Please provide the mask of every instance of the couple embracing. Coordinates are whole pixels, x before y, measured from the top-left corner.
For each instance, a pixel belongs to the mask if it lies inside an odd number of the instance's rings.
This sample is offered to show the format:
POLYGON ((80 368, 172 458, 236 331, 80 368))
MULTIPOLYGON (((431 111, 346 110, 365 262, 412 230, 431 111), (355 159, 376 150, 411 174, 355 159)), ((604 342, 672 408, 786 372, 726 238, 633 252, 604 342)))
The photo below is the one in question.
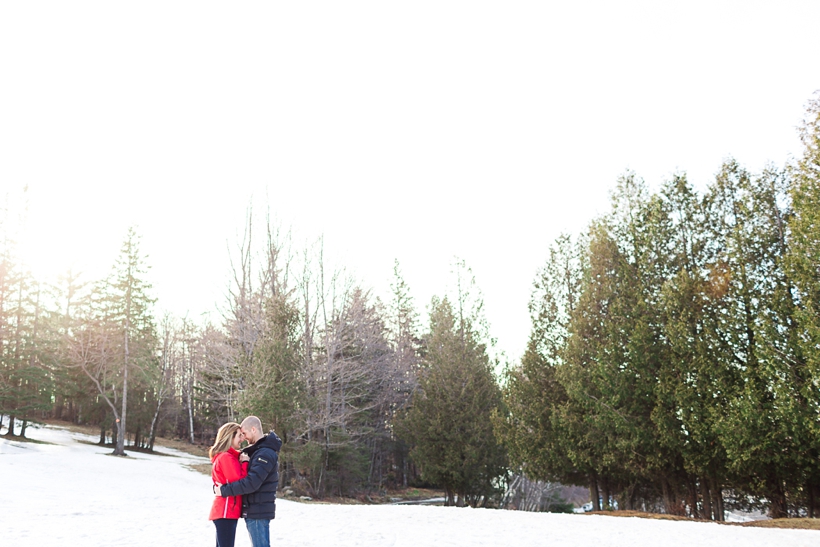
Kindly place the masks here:
POLYGON ((217 547, 233 547, 238 518, 244 518, 253 547, 270 547, 269 530, 270 520, 275 517, 275 505, 278 482, 278 454, 283 442, 273 431, 263 435, 261 421, 256 416, 248 416, 239 424, 230 421, 219 428, 214 444, 209 451, 212 463, 213 492, 216 496, 212 505, 210 516, 216 527, 217 547), (241 450, 242 441, 247 441, 249 445, 241 450))

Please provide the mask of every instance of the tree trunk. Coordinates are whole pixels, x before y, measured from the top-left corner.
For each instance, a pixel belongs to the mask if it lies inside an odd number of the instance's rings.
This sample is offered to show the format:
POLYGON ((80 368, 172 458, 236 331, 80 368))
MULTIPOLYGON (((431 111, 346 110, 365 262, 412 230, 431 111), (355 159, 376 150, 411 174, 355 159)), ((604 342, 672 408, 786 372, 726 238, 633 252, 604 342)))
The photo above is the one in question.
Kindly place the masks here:
POLYGON ((722 489, 719 482, 716 478, 712 477, 710 482, 711 498, 711 504, 715 522, 716 521, 724 521, 724 515, 722 493, 722 489))
POLYGON ((156 426, 158 421, 158 417, 160 410, 161 404, 161 400, 158 404, 153 417, 152 420, 149 432, 147 447, 149 451, 153 451, 155 441, 156 433, 156 426))
POLYGON ((374 441, 370 453, 369 463, 370 463, 369 467, 368 478, 368 485, 373 485, 373 480, 374 470, 376 463, 376 456, 377 446, 374 441))
POLYGON ((193 444, 195 443, 195 438, 193 418, 192 405, 191 396, 189 391, 188 404, 188 422, 190 437, 190 443, 193 444))
POLYGON ((781 481, 777 480, 772 480, 769 484, 769 499, 770 503, 769 512, 769 516, 774 519, 779 518, 784 518, 788 517, 788 512, 787 503, 784 490, 781 481))
POLYGON ((121 420, 117 419, 115 423, 116 430, 115 439, 115 449, 112 455, 118 455, 122 456, 126 455, 125 452, 125 429, 121 420))
MULTIPOLYGON (((189 370, 188 378, 187 399, 188 422, 190 437, 190 443, 193 444, 195 443, 194 431, 193 416, 192 403, 193 377, 192 379, 193 371, 189 370)), ((190 360, 190 353, 189 355, 189 362, 190 360)))
POLYGON ((121 412, 121 418, 116 420, 118 432, 116 446, 113 455, 125 456, 125 441, 126 425, 127 403, 128 375, 128 356, 129 358, 128 335, 129 321, 126 313, 125 357, 123 368, 123 380, 121 412))
POLYGON ((15 424, 16 417, 14 415, 10 415, 9 418, 9 422, 7 434, 9 436, 14 436, 14 432, 15 424))
POLYGON ((603 500, 603 510, 611 510, 610 499, 611 494, 610 492, 609 481, 607 477, 602 478, 603 500))
POLYGON ((98 444, 103 446, 105 445, 106 435, 106 429, 103 420, 100 424, 100 437, 99 442, 98 444))
POLYGON ((697 483, 694 477, 690 477, 688 481, 687 490, 689 490, 689 512, 691 517, 696 519, 700 519, 700 512, 698 509, 698 488, 697 483))
POLYGON ((725 511, 723 498, 722 493, 722 487, 718 487, 716 491, 717 495, 717 503, 718 501, 717 510, 717 516, 720 522, 725 521, 725 511))
POLYGON ((709 484, 709 480, 706 476, 701 479, 701 486, 704 518, 713 520, 717 520, 715 511, 712 506, 712 493, 709 484))
POLYGON ((28 422, 28 420, 24 419, 23 419, 21 427, 20 437, 25 437, 26 430, 28 422))
MULTIPOLYGON (((158 422, 158 418, 165 398, 166 387, 168 366, 168 362, 167 347, 163 356, 162 382, 158 391, 157 404, 151 423, 149 433, 147 447, 149 451, 153 451, 156 435, 156 430, 158 422)), ((166 341, 166 347, 168 344, 166 341)))
POLYGON ((52 414, 54 419, 61 420, 63 415, 64 399, 62 395, 57 395, 55 399, 55 403, 54 405, 52 414))
MULTIPOLYGON (((113 454, 118 455, 125 456, 125 444, 127 409, 128 380, 129 360, 130 354, 129 347, 131 312, 131 292, 130 288, 126 292, 126 300, 124 332, 124 351, 121 414, 117 422, 119 428, 116 446, 113 454)), ((129 261, 128 272, 128 283, 131 284, 132 276, 131 266, 129 261)))
POLYGON ((667 479, 664 477, 662 480, 662 493, 664 504, 666 514, 672 514, 672 501, 670 493, 669 486, 667 479))
POLYGON ((600 511, 601 509, 600 496, 597 478, 594 474, 590 476, 590 481, 589 485, 590 493, 593 509, 595 511, 600 511))
POLYGON ((618 510, 633 510, 635 485, 629 485, 622 491, 618 497, 618 510))
POLYGON ((324 432, 324 460, 322 466, 320 470, 319 478, 317 486, 317 494, 321 497, 323 489, 323 485, 324 477, 329 465, 329 434, 326 429, 324 432))

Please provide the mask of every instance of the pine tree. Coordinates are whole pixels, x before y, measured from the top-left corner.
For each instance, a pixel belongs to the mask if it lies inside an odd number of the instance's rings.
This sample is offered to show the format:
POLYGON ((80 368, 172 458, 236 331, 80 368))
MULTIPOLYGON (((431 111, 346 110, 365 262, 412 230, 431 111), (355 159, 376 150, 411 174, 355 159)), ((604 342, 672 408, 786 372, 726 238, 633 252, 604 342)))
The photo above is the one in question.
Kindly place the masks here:
POLYGON ((389 340, 392 352, 389 363, 388 396, 385 401, 382 446, 382 453, 373 456, 380 459, 378 470, 380 477, 396 474, 395 482, 407 488, 412 473, 410 462, 408 445, 394 434, 393 425, 398 416, 405 408, 418 384, 418 374, 420 363, 421 340, 418 323, 418 315, 409 288, 402 275, 398 260, 395 259, 391 286, 392 298, 389 303, 387 324, 389 340))
POLYGON ((302 395, 302 385, 299 375, 299 366, 301 362, 301 318, 295 303, 282 293, 268 296, 263 305, 262 325, 260 335, 254 346, 252 364, 246 367, 243 380, 245 387, 238 400, 236 409, 240 413, 257 415, 287 442, 290 434, 300 427, 295 423, 302 395))
POLYGON ((718 248, 727 280, 726 293, 715 313, 718 319, 714 337, 723 356, 718 359, 726 368, 738 371, 741 377, 736 391, 726 390, 730 399, 725 413, 716 425, 726 452, 736 488, 758 498, 766 499, 772 517, 787 516, 789 491, 795 489, 805 437, 798 416, 809 417, 800 407, 805 407, 800 392, 803 361, 794 334, 794 305, 790 280, 784 267, 788 236, 784 231, 787 212, 785 181, 780 173, 769 170, 755 177, 730 160, 723 167, 707 196, 709 211, 709 238, 718 248))
POLYGON ((481 309, 480 302, 472 301, 465 292, 469 283, 462 278, 455 308, 448 299, 433 298, 430 307, 430 328, 425 340, 418 388, 400 427, 403 436, 411 445, 411 457, 419 467, 424 479, 443 487, 447 494, 446 505, 486 504, 497 491, 497 481, 506 471, 506 453, 495 439, 491 421, 493 413, 500 410, 502 403, 500 390, 493 374, 485 340, 479 326, 481 319, 474 314, 481 309))
POLYGON ((715 334, 719 327, 713 319, 726 294, 726 273, 708 240, 703 201, 694 191, 684 176, 677 176, 663 186, 662 196, 668 211, 668 228, 670 277, 664 286, 661 306, 664 316, 664 332, 670 347, 669 359, 660 369, 658 405, 652 417, 660 428, 661 441, 671 452, 680 454, 687 475, 685 487, 689 496, 688 503, 692 516, 723 521, 724 514, 722 490, 726 484, 726 454, 719 437, 716 425, 726 413, 729 396, 736 391, 739 379, 735 369, 725 366, 718 351, 719 341, 715 334))
MULTIPOLYGON (((820 354, 817 350, 820 345, 820 233, 820 90, 809 102, 800 131, 800 137, 804 147, 802 157, 789 168, 789 174, 792 182, 790 194, 793 210, 787 226, 791 233, 790 244, 786 258, 788 274, 793 283, 794 314, 797 323, 795 341, 799 347, 805 363, 797 388, 797 400, 804 401, 804 415, 817 417, 820 411, 820 354)), ((816 419, 795 416, 793 422, 808 426, 807 438, 801 448, 801 454, 813 461, 804 471, 802 495, 810 516, 817 517, 820 512, 820 472, 816 465, 817 455, 820 450, 820 427, 816 419)))
POLYGON ((585 253, 583 242, 573 243, 569 236, 560 236, 550 250, 548 262, 537 276, 529 306, 532 328, 526 351, 519 366, 508 368, 503 386, 506 415, 495 415, 496 434, 503 440, 508 451, 512 469, 518 469, 530 479, 591 486, 591 498, 598 510, 597 481, 594 468, 587 462, 575 462, 569 457, 572 447, 566 445, 567 434, 558 418, 562 408, 568 404, 568 397, 557 377, 557 369, 564 364, 563 355, 567 341, 569 322, 577 304, 584 267, 582 257, 585 253))
POLYGON ((29 422, 38 414, 50 407, 51 383, 52 379, 48 364, 50 360, 38 343, 38 339, 45 331, 47 314, 44 309, 44 297, 41 285, 31 276, 18 254, 17 239, 25 230, 27 209, 26 202, 26 187, 20 196, 7 194, 0 213, 0 415, 7 414, 9 418, 7 435, 14 435, 17 420, 21 422, 19 435, 24 437, 29 422), (13 205, 19 201, 20 210, 15 214, 13 205))
POLYGON ((139 238, 133 228, 129 228, 119 256, 116 261, 110 278, 96 287, 91 306, 84 311, 81 326, 73 331, 70 343, 70 363, 82 369, 94 384, 114 415, 116 432, 115 455, 125 455, 125 444, 127 429, 129 385, 133 372, 138 374, 137 379, 158 365, 156 346, 157 341, 151 308, 154 302, 148 293, 151 287, 143 278, 147 270, 144 258, 139 249, 139 238))

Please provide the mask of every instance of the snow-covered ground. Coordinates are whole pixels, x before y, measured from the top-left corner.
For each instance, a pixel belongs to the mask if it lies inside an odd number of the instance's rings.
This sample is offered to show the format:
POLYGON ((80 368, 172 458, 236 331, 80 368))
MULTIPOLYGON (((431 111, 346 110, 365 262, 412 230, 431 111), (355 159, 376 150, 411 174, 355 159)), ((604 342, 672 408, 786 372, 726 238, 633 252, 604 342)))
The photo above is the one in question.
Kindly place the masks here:
MULTIPOLYGON (((29 437, 55 444, 39 444, 0 440, 0 545, 12 547, 27 546, 202 546, 215 544, 213 526, 207 519, 212 497, 209 478, 185 466, 207 460, 171 450, 163 450, 173 457, 132 452, 128 459, 109 456, 110 449, 82 443, 98 439, 51 426, 28 430, 29 437)), ((344 506, 305 504, 282 500, 277 502, 277 517, 271 524, 271 545, 316 547, 371 546, 421 547, 426 546, 566 546, 579 545, 645 547, 653 546, 746 547, 782 545, 791 547, 820 545, 820 531, 748 528, 702 523, 561 514, 543 514, 493 510, 420 506, 344 506)), ((250 546, 242 521, 237 532, 237 547, 250 546)))

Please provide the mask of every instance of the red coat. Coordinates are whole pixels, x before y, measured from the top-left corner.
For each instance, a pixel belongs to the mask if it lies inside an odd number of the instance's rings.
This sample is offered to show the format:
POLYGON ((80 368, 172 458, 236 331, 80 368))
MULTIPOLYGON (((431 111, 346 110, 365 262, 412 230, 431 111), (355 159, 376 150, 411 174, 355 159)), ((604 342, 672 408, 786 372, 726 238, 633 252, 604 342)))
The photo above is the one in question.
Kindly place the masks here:
MULTIPOLYGON (((239 463, 239 453, 234 448, 230 447, 227 452, 223 452, 215 455, 212 460, 212 479, 214 484, 224 484, 244 478, 247 474, 247 462, 239 463)), ((209 520, 225 518, 230 519, 240 519, 242 508, 242 496, 235 496, 227 497, 215 496, 210 513, 209 520)))

